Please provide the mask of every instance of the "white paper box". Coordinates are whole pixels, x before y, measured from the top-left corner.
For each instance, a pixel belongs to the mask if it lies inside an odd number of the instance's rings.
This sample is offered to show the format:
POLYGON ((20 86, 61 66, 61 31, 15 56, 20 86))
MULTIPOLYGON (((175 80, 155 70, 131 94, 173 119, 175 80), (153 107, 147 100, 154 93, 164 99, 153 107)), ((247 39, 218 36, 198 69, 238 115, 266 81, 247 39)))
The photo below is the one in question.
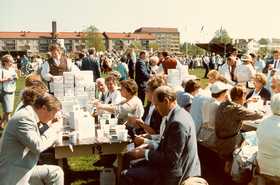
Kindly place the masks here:
POLYGON ((80 113, 78 119, 78 125, 76 130, 79 132, 79 139, 82 139, 95 137, 95 121, 93 117, 87 112, 80 111, 80 113))
POLYGON ((70 72, 63 72, 64 81, 65 80, 73 80, 74 82, 74 73, 70 72))
POLYGON ((64 80, 63 76, 53 76, 53 82, 56 83, 62 83, 63 85, 63 78, 64 80))
POLYGON ((72 83, 73 84, 69 83, 66 83, 68 84, 64 84, 64 88, 70 88, 74 89, 74 84, 72 83))
POLYGON ((116 178, 113 168, 104 168, 100 173, 100 185, 115 185, 116 181, 116 178))

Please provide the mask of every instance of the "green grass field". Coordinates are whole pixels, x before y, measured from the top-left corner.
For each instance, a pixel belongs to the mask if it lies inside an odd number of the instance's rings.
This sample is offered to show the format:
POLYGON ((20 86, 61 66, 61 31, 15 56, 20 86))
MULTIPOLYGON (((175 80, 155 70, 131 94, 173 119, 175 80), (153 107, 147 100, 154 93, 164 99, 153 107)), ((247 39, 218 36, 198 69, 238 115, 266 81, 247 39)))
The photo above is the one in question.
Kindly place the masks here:
MULTIPOLYGON (((64 170, 66 177, 66 183, 64 184, 79 185, 95 185, 99 184, 99 178, 98 171, 96 170, 100 170, 100 168, 94 167, 93 164, 99 157, 94 155, 93 156, 87 157, 77 157, 69 158, 68 160, 68 164, 69 168, 64 169, 64 170)), ((207 83, 207 79, 202 78, 204 74, 204 69, 199 68, 189 72, 191 73, 189 74, 196 75, 200 80, 200 82, 202 87, 206 87, 207 83)), ((17 82, 17 87, 15 101, 15 107, 20 101, 20 93, 21 91, 24 87, 24 78, 20 78, 17 82)), ((0 106, 0 112, 2 116, 2 109, 0 106)), ((0 130, 0 136, 2 132, 0 130)))

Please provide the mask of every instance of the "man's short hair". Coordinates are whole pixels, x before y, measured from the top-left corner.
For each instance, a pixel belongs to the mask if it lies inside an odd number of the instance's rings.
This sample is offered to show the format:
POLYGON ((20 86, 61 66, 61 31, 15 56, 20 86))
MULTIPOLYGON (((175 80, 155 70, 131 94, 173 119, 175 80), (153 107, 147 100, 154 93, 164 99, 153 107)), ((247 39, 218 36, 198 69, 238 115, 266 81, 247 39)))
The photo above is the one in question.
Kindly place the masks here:
POLYGON ((246 94, 246 87, 243 85, 239 84, 235 86, 231 89, 230 94, 230 96, 233 102, 234 101, 241 99, 244 94, 246 94))
POLYGON ((273 52, 273 54, 277 53, 280 54, 280 50, 278 49, 274 49, 276 50, 273 50, 272 54, 273 52))
POLYGON ((51 44, 49 47, 49 51, 57 50, 60 51, 61 50, 61 46, 60 48, 59 44, 53 43, 55 44, 51 44))
POLYGON ((99 83, 105 84, 105 79, 103 78, 97 78, 96 80, 96 84, 99 83))
POLYGON ((167 98, 171 101, 176 101, 176 91, 172 88, 168 86, 161 86, 157 88, 154 92, 154 96, 158 98, 156 99, 160 102, 163 102, 165 98, 167 98))
POLYGON ((163 57, 165 57, 169 56, 169 53, 166 51, 164 51, 161 53, 163 57))
POLYGON ((95 48, 90 48, 88 51, 89 54, 91 55, 95 54, 96 51, 95 48))

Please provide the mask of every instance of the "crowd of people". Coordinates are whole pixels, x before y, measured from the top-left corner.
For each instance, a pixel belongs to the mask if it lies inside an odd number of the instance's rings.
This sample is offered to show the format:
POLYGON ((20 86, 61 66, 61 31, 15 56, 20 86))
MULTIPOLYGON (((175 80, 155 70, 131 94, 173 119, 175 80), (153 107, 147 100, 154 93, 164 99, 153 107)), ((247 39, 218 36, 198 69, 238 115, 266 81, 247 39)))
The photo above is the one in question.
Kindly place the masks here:
POLYGON ((248 104, 260 101, 265 105, 271 104, 272 115, 268 115, 262 122, 257 130, 258 149, 257 160, 260 172, 268 178, 270 183, 280 183, 279 157, 280 151, 279 143, 280 81, 280 50, 273 51, 273 59, 265 62, 252 53, 242 55, 240 59, 236 50, 227 54, 225 59, 217 55, 207 56, 202 57, 199 65, 205 67, 205 78, 208 78, 208 86, 202 90, 199 79, 189 78, 184 79, 180 88, 167 84, 168 69, 178 69, 187 64, 191 70, 198 63, 192 58, 171 56, 168 52, 152 53, 144 51, 137 52, 132 49, 125 52, 116 52, 99 53, 93 48, 78 53, 75 63, 63 52, 58 44, 52 44, 50 48, 49 58, 44 60, 36 56, 36 67, 32 68, 33 73, 29 74, 27 58, 23 57, 25 62, 21 62, 22 73, 26 75, 25 83, 26 87, 21 90, 21 102, 10 119, 9 115, 13 112, 16 83, 19 74, 12 56, 8 55, 3 56, 1 60, 1 101, 4 112, 1 121, 1 127, 5 128, 1 138, 0 147, 0 184, 6 185, 19 184, 64 184, 63 172, 59 167, 51 165, 37 165, 40 152, 52 146, 58 136, 58 128, 62 121, 60 116, 61 104, 49 91, 49 83, 53 81, 55 76, 61 76, 65 71, 73 72, 81 70, 91 70, 93 74, 93 80, 96 84, 96 96, 93 102, 98 114, 108 112, 118 119, 118 124, 125 124, 135 148, 124 155, 124 167, 119 183, 124 185, 149 184, 174 185, 181 184, 208 184, 202 179, 201 166, 199 157, 198 144, 215 151, 224 163, 224 170, 225 184, 233 183, 230 176, 234 150, 243 144, 242 130, 243 122, 247 120, 256 120, 264 117, 264 110, 251 110, 248 104))

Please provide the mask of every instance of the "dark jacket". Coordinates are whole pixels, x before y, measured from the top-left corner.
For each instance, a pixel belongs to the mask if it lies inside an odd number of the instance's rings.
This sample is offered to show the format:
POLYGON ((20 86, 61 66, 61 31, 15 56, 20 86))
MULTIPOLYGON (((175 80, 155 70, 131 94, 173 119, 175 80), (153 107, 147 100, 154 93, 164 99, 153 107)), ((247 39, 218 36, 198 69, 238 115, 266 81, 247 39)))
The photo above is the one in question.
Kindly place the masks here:
POLYGON ((184 179, 191 176, 200 176, 201 174, 200 162, 198 157, 197 146, 196 133, 194 123, 189 113, 182 108, 176 107, 171 114, 170 118, 166 122, 166 126, 159 145, 158 149, 153 151, 149 151, 148 156, 150 164, 156 169, 154 170, 159 170, 160 176, 160 185, 177 185, 181 178, 184 179))
POLYGON ((144 88, 146 87, 146 83, 149 79, 150 75, 149 70, 144 61, 140 59, 136 62, 135 71, 135 80, 138 86, 138 88, 144 88))
POLYGON ((135 65, 132 59, 128 59, 127 64, 128 62, 128 66, 129 72, 128 71, 129 75, 129 78, 134 79, 135 71, 135 66, 133 65, 135 65))
MULTIPOLYGON (((259 95, 263 100, 265 104, 266 101, 270 101, 271 97, 271 94, 269 90, 264 87, 263 87, 260 92, 259 95)), ((248 99, 253 95, 254 89, 250 91, 246 97, 246 99, 248 99)))
POLYGON ((252 111, 248 109, 241 105, 235 103, 231 101, 227 101, 222 103, 221 103, 218 108, 216 113, 215 124, 216 144, 219 155, 223 158, 228 160, 232 158, 232 153, 236 147, 240 146, 242 139, 240 132, 241 126, 242 126, 242 122, 246 120, 255 120, 259 119, 263 117, 263 114, 259 112, 252 111))
POLYGON ((98 60, 93 58, 90 56, 86 57, 85 56, 82 60, 82 63, 81 70, 89 70, 93 71, 93 81, 96 81, 97 78, 100 78, 100 68, 98 60))
MULTIPOLYGON (((158 133, 159 135, 160 129, 160 125, 162 120, 162 116, 159 113, 156 108, 155 108, 151 116, 150 121, 150 127, 153 128, 157 135, 158 133)), ((152 103, 148 103, 146 107, 144 109, 144 114, 142 118, 143 121, 145 121, 145 120, 148 115, 151 104, 152 103)), ((142 128, 136 130, 137 134, 141 134, 145 133, 144 129, 142 128)))

